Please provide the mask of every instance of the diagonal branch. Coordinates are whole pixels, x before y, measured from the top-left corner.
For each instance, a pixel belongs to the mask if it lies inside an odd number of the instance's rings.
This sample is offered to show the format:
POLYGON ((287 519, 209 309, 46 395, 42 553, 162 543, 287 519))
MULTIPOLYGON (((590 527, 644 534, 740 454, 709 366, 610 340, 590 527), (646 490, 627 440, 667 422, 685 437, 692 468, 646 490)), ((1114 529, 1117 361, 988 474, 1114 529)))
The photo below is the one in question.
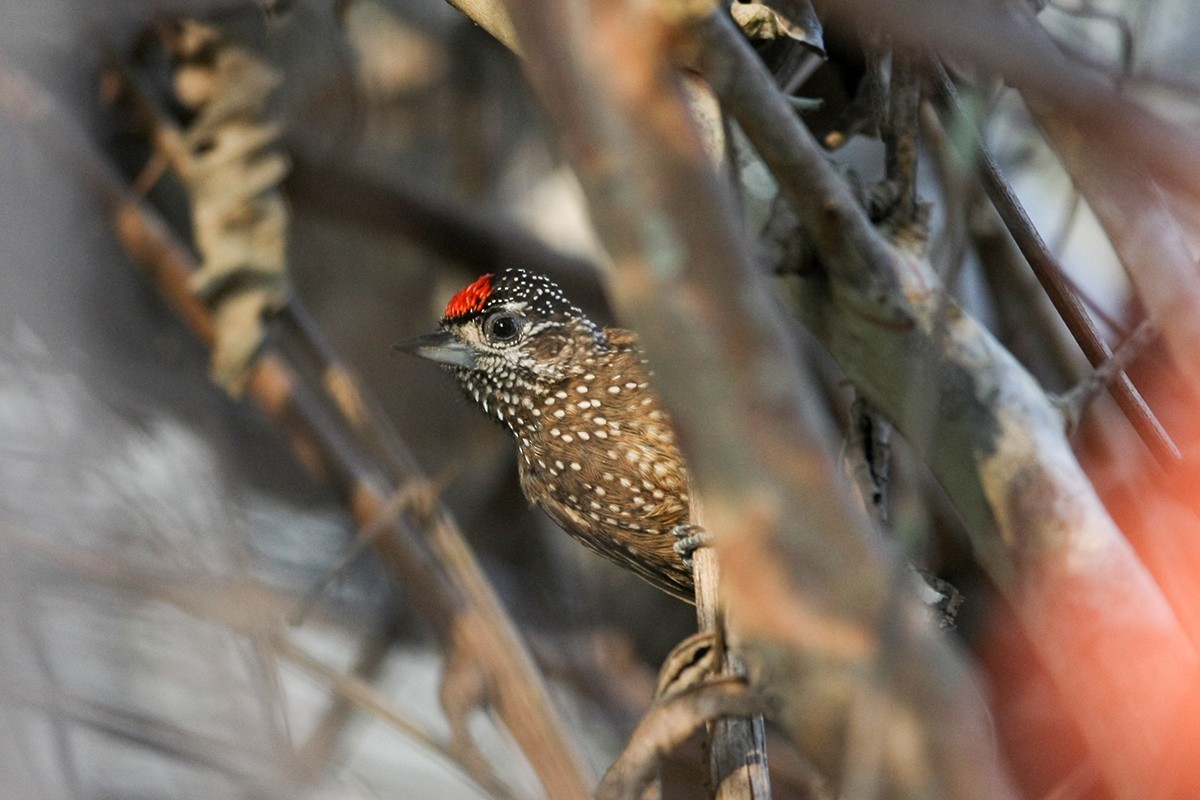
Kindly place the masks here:
MULTIPOLYGON (((810 399, 815 396, 798 369, 794 343, 733 221, 732 204, 711 168, 687 113, 666 54, 682 33, 647 4, 597 1, 574 14, 561 4, 523 0, 507 6, 526 56, 526 70, 586 191, 593 221, 614 263, 613 297, 620 316, 638 330, 655 364, 658 383, 673 412, 704 498, 706 526, 713 535, 722 571, 722 595, 739 627, 734 647, 747 661, 759 687, 784 704, 778 718, 815 761, 836 777, 842 766, 845 703, 865 680, 895 700, 878 724, 889 744, 882 758, 883 777, 897 796, 1008 797, 1013 795, 990 750, 964 666, 928 627, 904 569, 884 554, 861 509, 848 498, 834 463, 834 433, 810 399), (914 747, 903 754, 897 747, 902 738, 914 747)), ((859 222, 857 204, 841 181, 805 162, 802 166, 817 184, 806 187, 805 209, 820 221, 817 240, 843 257, 839 264, 858 291, 846 294, 861 315, 902 331, 914 321, 898 307, 895 276, 879 278, 871 259, 892 253, 867 222, 859 222), (861 231, 872 239, 865 253, 854 236, 861 231)))
MULTIPOLYGON (((985 190, 1038 280, 1092 366, 1097 367, 1111 357, 1112 351, 1101 336, 1074 289, 1065 278, 1064 271, 1032 223, 979 134, 975 132, 971 155, 976 159, 985 190)), ((1109 386, 1117 404, 1154 457, 1165 467, 1180 460, 1179 450, 1125 373, 1121 371, 1109 386)), ((944 69, 939 68, 936 84, 941 101, 959 115, 964 113, 955 89, 944 69)))
MULTIPOLYGON (((883 272, 904 289, 893 298, 913 324, 901 329, 863 316, 842 298, 858 289, 861 260, 850 260, 824 236, 815 239, 829 274, 804 279, 798 296, 801 312, 853 381, 921 452, 963 516, 981 564, 1009 600, 1086 739, 1110 786, 1122 797, 1136 797, 1159 776, 1160 745, 1186 723, 1180 711, 1190 700, 1200 667, 1196 652, 1159 587, 1114 524, 1073 455, 1058 410, 1022 367, 974 320, 947 301, 927 263, 882 250, 864 218, 852 223, 846 234, 870 269, 883 272), (1115 594, 1126 599, 1118 613, 1110 600, 1115 594), (1152 687, 1141 679, 1153 674, 1152 687)), ((837 182, 832 170, 746 47, 721 22, 707 22, 705 34, 714 64, 706 70, 724 102, 793 199, 837 182), (805 179, 814 174, 826 175, 819 185, 805 179)), ((818 231, 828 225, 820 195, 796 203, 806 227, 818 231)), ((1199 775, 1174 775, 1185 795, 1199 775)))
POLYGON ((685 741, 703 724, 729 717, 742 717, 762 712, 762 700, 751 692, 740 681, 729 680, 703 685, 673 696, 665 702, 656 705, 638 725, 621 755, 604 776, 596 792, 596 800, 623 800, 643 797, 642 793, 654 780, 660 760, 685 741))
MULTIPOLYGON (((550 797, 581 798, 589 796, 587 773, 514 626, 444 509, 435 509, 432 520, 440 532, 431 545, 410 517, 392 524, 376 545, 380 558, 447 649, 456 634, 468 643, 489 677, 489 699, 530 762, 550 797)), ((72 120, 44 91, 0 60, 0 111, 37 131, 56 156, 73 166, 111 215, 117 237, 167 302, 205 344, 214 341, 214 324, 210 311, 196 299, 189 282, 196 262, 154 213, 136 199, 109 163, 72 120)), ((334 483, 362 529, 380 516, 395 488, 386 484, 387 466, 375 463, 356 446, 351 424, 327 408, 280 357, 267 350, 253 365, 246 390, 289 437, 301 459, 334 483)), ((407 453, 396 455, 397 463, 415 464, 407 453)))

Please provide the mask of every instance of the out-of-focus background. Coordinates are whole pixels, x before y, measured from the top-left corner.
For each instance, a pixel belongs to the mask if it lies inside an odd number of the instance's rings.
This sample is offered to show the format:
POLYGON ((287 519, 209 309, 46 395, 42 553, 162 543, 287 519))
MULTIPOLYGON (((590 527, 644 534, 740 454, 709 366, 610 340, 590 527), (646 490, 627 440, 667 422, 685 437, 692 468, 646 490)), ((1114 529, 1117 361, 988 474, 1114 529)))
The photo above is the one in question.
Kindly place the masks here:
MULTIPOLYGON (((12 798, 119 798, 269 796, 469 798, 487 796, 448 759, 363 706, 337 714, 331 682, 303 659, 281 657, 261 619, 278 619, 283 636, 310 659, 363 680, 440 738, 448 733, 437 699, 441 660, 405 594, 367 552, 327 586, 311 612, 296 626, 283 620, 343 559, 355 538, 353 521, 332 489, 297 462, 285 433, 247 399, 232 399, 209 379, 208 353, 129 259, 80 148, 91 146, 129 183, 146 165, 142 132, 108 100, 103 59, 114 53, 162 91, 170 69, 149 31, 181 16, 220 21, 269 62, 283 79, 271 102, 296 169, 289 205, 288 270, 295 293, 409 445, 426 474, 447 480, 443 498, 551 680, 552 692, 597 776, 610 764, 649 700, 658 663, 694 626, 693 611, 587 552, 526 504, 519 491, 513 447, 504 433, 464 401, 449 378, 430 365, 393 354, 392 342, 432 329, 448 296, 493 265, 484 254, 452 258, 453 242, 433 246, 403 225, 339 201, 341 189, 365 175, 400 205, 515 226, 563 255, 561 278, 595 319, 612 322, 594 276, 570 272, 601 261, 576 184, 557 153, 511 53, 440 0, 306 0, 275 11, 250 2, 85 2, 81 0, 0 0, 0 709, 0 788, 12 798), (180 586, 209 599, 223 613, 196 614, 172 599, 180 586), (255 621, 247 630, 229 621, 243 613, 255 621)), ((989 663, 996 674, 1027 669, 1026 683, 996 708, 1004 750, 1026 788, 1045 791, 1063 769, 1019 737, 1076 736, 1055 714, 1053 698, 1006 616, 973 567, 951 512, 910 456, 901 451, 897 524, 915 554, 966 594, 957 636, 1004 651, 989 663)), ((1194 123, 1200 7, 1185 0, 1103 4, 1104 14, 1080 15, 1075 3, 1050 4, 1042 22, 1087 59, 1104 64, 1172 117, 1194 123)), ((991 142, 1038 226, 1086 294, 1121 328, 1135 319, 1124 278, 1094 221, 1016 104, 1000 96, 987 116, 991 142)), ((1021 342, 1022 322, 994 308, 978 263, 968 258, 959 276, 964 305, 990 323, 1049 389, 1063 389, 1082 372, 1082 358, 1067 340, 1021 342)), ((540 791, 513 742, 482 711, 470 717, 472 733, 520 797, 540 791)), ((147 198, 188 242, 187 198, 164 179, 147 198)), ((866 175, 879 167, 878 151, 853 139, 835 158, 866 175)), ((780 755, 777 797, 804 796, 805 769, 780 755)), ((813 345, 813 371, 829 378, 831 404, 839 415, 848 401, 831 366, 813 345)), ((821 77, 852 87, 855 69, 835 63, 821 77)), ((1104 399, 1094 424, 1122 424, 1104 399)), ((1116 457, 1090 466, 1107 475, 1129 465, 1116 457)), ((922 183, 938 227, 937 182, 922 183)))

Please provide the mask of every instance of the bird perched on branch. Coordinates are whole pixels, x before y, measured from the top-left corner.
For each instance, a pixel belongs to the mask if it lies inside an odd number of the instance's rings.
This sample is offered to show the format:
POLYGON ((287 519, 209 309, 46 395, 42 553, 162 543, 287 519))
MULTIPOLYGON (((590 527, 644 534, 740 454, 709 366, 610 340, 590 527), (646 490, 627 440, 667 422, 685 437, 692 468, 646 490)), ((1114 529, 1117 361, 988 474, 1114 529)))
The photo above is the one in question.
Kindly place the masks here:
POLYGON ((397 349, 440 363, 452 372, 469 397, 513 434, 518 444, 521 486, 527 498, 545 511, 557 524, 588 547, 684 601, 694 602, 690 552, 705 539, 692 524, 688 475, 677 446, 671 422, 649 384, 649 372, 633 331, 599 328, 565 297, 560 288, 546 277, 520 268, 483 276, 457 293, 447 305, 438 331, 397 345, 397 349))

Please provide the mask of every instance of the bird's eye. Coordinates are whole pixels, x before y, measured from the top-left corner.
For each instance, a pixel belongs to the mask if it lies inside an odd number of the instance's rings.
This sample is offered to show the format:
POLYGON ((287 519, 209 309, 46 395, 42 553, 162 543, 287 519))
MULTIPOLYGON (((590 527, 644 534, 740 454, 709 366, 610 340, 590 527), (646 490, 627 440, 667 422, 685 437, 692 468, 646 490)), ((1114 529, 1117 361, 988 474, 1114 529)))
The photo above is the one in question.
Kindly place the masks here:
POLYGON ((485 322, 484 331, 486 336, 490 339, 497 342, 509 342, 516 339, 521 329, 521 319, 510 313, 502 312, 490 316, 485 322))

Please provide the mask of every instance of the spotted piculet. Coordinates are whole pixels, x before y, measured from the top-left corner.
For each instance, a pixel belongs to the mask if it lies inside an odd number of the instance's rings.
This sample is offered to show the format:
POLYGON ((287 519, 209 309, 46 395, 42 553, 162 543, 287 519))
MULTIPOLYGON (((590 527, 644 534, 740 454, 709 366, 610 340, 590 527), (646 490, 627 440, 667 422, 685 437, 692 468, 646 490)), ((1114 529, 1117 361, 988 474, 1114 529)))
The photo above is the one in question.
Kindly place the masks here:
POLYGON ((520 482, 525 495, 571 535, 596 552, 629 569, 661 589, 688 602, 694 602, 692 572, 676 548, 676 537, 688 529, 691 513, 688 476, 668 417, 650 386, 650 374, 633 332, 616 328, 601 329, 568 300, 557 285, 542 275, 517 268, 478 278, 449 300, 438 331, 401 344, 397 348, 442 364, 452 372, 470 398, 515 435, 519 451, 520 482))

